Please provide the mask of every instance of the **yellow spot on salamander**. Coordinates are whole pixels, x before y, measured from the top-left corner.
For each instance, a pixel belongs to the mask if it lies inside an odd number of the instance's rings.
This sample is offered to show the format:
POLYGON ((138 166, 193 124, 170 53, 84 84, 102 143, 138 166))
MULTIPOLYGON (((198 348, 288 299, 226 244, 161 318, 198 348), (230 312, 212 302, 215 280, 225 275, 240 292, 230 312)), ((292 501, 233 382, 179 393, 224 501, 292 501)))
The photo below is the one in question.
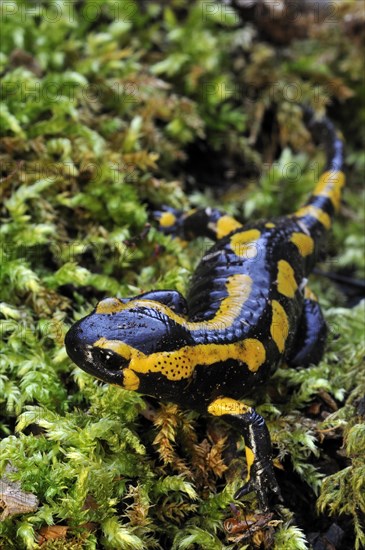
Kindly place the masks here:
POLYGON ((241 224, 236 220, 232 217, 227 215, 225 215, 220 218, 219 219, 216 224, 216 234, 218 239, 220 239, 229 234, 233 231, 242 227, 242 224, 241 224))
POLYGON ((250 478, 250 474, 251 468, 253 464, 255 459, 255 455, 253 451, 247 446, 245 446, 246 459, 247 465, 247 473, 246 480, 247 482, 250 478))
POLYGON ((230 241, 230 246, 234 253, 238 256, 247 258, 251 259, 256 257, 258 252, 255 243, 260 236, 260 231, 256 229, 251 229, 243 232, 239 232, 233 235, 230 241))
POLYGON ((173 226, 176 222, 176 216, 171 212, 163 212, 159 220, 159 223, 161 227, 166 227, 173 226))
POLYGON ((312 205, 308 205, 299 209, 294 215, 299 218, 302 218, 306 216, 310 216, 316 219, 328 230, 331 226, 331 220, 329 215, 321 209, 316 207, 312 205))
POLYGON ((134 391, 138 390, 140 384, 140 380, 134 371, 126 367, 123 371, 123 387, 128 390, 132 390, 134 391))
POLYGON ((345 184, 345 174, 341 171, 325 171, 321 176, 314 190, 313 195, 317 196, 321 196, 328 197, 331 201, 336 211, 339 209, 340 202, 341 198, 341 192, 342 188, 345 184))
POLYGON ((98 303, 96 307, 95 313, 100 314, 112 314, 120 311, 124 309, 126 304, 122 303, 121 301, 116 298, 106 298, 98 303))
POLYGON ((285 345, 289 332, 289 323, 287 315, 284 309, 278 301, 274 300, 272 302, 272 320, 270 328, 270 332, 273 339, 277 346, 280 353, 283 353, 285 349, 285 345))
POLYGON ((308 235, 298 232, 296 232, 292 234, 290 241, 294 243, 298 249, 300 254, 304 257, 313 253, 314 249, 314 242, 312 238, 308 235))
POLYGON ((234 399, 222 397, 214 400, 208 407, 208 412, 215 416, 221 416, 227 414, 238 415, 247 413, 252 411, 251 407, 234 399))
POLYGON ((278 264, 277 287, 279 292, 284 295, 290 298, 293 298, 298 287, 296 280, 295 281, 294 271, 290 264, 284 260, 279 260, 278 264))
POLYGON ((275 226, 275 224, 271 222, 267 222, 266 224, 265 222, 265 227, 268 228, 274 228, 275 226))

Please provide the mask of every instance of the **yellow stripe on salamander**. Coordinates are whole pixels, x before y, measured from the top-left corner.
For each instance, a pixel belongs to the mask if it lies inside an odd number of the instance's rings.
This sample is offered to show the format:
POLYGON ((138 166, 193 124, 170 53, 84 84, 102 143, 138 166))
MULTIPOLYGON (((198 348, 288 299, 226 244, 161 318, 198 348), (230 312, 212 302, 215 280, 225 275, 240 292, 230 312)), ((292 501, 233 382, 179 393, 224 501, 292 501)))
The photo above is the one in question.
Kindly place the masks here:
POLYGON ((174 381, 190 378, 197 365, 209 366, 232 359, 240 362, 252 372, 256 372, 265 361, 266 357, 266 351, 263 345, 258 339, 248 338, 242 341, 228 344, 201 344, 194 346, 185 346, 177 350, 158 352, 148 355, 122 342, 102 338, 93 345, 97 348, 109 349, 118 354, 129 362, 128 368, 136 373, 160 373, 169 380, 174 381))
MULTIPOLYGON (((227 278, 226 288, 228 295, 221 302, 218 310, 212 319, 208 320, 201 324, 202 329, 207 326, 214 325, 217 327, 226 328, 232 325, 235 319, 241 314, 242 306, 247 300, 251 292, 253 281, 250 276, 243 274, 235 274, 227 278)), ((187 323, 187 327, 191 330, 196 330, 196 326, 201 323, 187 323)))
POLYGON ((137 309, 141 307, 149 307, 154 310, 166 315, 176 323, 185 326, 188 330, 193 331, 210 329, 228 328, 241 314, 242 307, 248 298, 251 292, 253 281, 251 277, 245 274, 235 274, 227 278, 226 286, 227 296, 221 301, 220 306, 213 318, 203 322, 188 322, 181 316, 174 312, 167 306, 151 300, 137 299, 127 303, 122 302, 116 298, 109 298, 99 302, 96 308, 96 313, 101 314, 113 314, 123 310, 130 310, 137 309))
POLYGON ((340 202, 341 198, 341 191, 345 183, 345 174, 341 171, 325 171, 321 176, 312 194, 316 196, 321 196, 328 197, 331 201, 336 211, 339 209, 340 202))
POLYGON ((312 205, 308 205, 301 208, 295 212, 294 216, 301 218, 306 216, 310 216, 318 220, 326 229, 330 229, 331 225, 331 220, 329 215, 321 209, 316 207, 312 205))

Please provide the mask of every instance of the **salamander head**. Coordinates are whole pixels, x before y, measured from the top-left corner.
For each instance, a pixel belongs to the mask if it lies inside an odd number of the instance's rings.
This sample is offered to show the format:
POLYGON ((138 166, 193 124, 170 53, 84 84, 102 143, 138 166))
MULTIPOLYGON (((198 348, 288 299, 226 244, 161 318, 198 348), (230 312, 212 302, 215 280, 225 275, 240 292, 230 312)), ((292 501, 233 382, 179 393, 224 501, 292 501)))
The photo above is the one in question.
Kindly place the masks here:
POLYGON ((137 389, 136 383, 133 383, 133 376, 129 367, 131 363, 140 364, 153 354, 178 349, 191 343, 191 336, 185 325, 184 320, 175 313, 167 306, 151 300, 136 299, 125 303, 115 298, 109 298, 99 302, 94 311, 74 324, 67 333, 65 339, 66 350, 71 359, 81 368, 87 372, 106 382, 122 385, 128 389, 137 389))

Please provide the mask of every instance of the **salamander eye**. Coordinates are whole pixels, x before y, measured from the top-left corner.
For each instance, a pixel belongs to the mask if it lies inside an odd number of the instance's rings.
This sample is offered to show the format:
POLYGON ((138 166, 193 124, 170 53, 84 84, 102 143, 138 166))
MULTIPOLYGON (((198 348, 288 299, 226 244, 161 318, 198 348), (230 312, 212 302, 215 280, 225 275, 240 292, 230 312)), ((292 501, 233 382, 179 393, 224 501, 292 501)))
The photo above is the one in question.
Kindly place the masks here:
POLYGON ((120 370, 123 368, 128 366, 128 361, 124 358, 118 354, 110 350, 106 349, 98 348, 97 347, 93 349, 93 358, 98 362, 103 364, 103 366, 109 370, 120 370))

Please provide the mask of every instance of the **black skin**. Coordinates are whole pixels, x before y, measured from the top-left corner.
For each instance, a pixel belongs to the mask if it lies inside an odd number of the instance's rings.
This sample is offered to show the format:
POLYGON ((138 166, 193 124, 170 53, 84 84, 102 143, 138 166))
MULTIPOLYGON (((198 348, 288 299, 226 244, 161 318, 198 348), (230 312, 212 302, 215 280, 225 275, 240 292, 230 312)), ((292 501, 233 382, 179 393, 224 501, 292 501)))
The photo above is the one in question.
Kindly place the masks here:
MULTIPOLYGON (((325 345, 326 327, 318 302, 312 295, 304 292, 307 278, 320 254, 327 235, 323 220, 307 212, 270 220, 271 224, 261 221, 242 227, 234 227, 221 236, 218 227, 225 217, 219 210, 201 209, 188 214, 166 207, 155 215, 160 221, 167 212, 173 223, 160 225, 162 231, 188 239, 205 235, 216 241, 200 262, 193 276, 187 298, 172 290, 148 292, 135 297, 102 301, 90 314, 73 325, 66 336, 65 345, 70 358, 81 368, 105 382, 114 383, 164 401, 173 402, 182 407, 219 416, 244 436, 248 461, 252 458, 246 483, 235 495, 237 499, 255 489, 261 509, 268 510, 270 493, 281 496, 272 465, 270 436, 263 418, 252 408, 240 405, 240 399, 254 396, 257 388, 283 360, 294 366, 306 366, 321 359, 325 345), (251 229, 256 230, 254 244, 244 253, 232 245, 251 229), (304 255, 292 241, 293 233, 312 240, 314 249, 304 255), (278 267, 283 261, 291 272, 293 291, 278 267), (285 322, 274 316, 274 303, 285 312, 285 322), (236 281, 251 281, 252 286, 247 296, 245 284, 238 288, 236 281), (256 344, 264 350, 255 365, 256 344), (236 345, 244 342, 242 359, 236 352, 236 345), (222 409, 213 409, 212 404, 233 403, 222 409), (228 304, 226 313, 220 314, 222 306, 228 304), (145 358, 152 358, 152 363, 143 362, 145 358), (117 341, 122 347, 114 347, 117 341)), ((326 147, 327 157, 326 171, 337 172, 342 169, 342 144, 331 122, 325 118, 318 122, 311 111, 305 109, 304 117, 314 137, 319 137, 326 147)), ((314 192, 305 204, 331 219, 334 213, 333 199, 314 192)))

